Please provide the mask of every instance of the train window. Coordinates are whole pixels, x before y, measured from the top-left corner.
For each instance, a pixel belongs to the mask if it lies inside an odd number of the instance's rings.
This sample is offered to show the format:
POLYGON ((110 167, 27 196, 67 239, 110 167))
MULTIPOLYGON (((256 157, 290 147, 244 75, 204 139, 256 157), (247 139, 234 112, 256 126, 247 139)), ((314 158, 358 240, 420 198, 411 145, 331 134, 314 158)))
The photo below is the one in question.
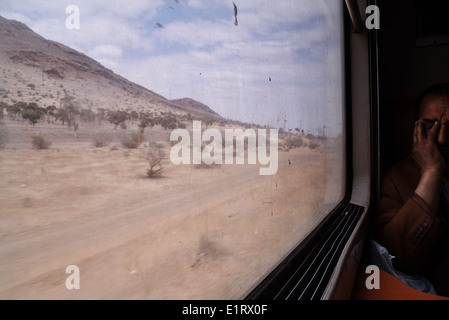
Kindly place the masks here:
POLYGON ((0 298, 232 299, 243 297, 305 239, 344 198, 346 189, 345 98, 343 1, 327 0, 240 1, 200 0, 102 2, 77 0, 71 6, 47 5, 46 1, 22 1, 5 1, 0 10, 1 97, 3 125, 1 133, 9 132, 0 154, 0 195, 2 249, 0 253, 0 298))

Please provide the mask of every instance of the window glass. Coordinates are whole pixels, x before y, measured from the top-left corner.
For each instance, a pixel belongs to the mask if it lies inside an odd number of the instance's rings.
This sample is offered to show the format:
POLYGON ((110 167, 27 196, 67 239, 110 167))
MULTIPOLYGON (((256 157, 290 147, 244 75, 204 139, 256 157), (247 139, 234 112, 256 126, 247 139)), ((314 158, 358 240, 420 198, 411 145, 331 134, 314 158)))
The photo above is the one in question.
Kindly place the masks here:
POLYGON ((345 190, 343 1, 330 0, 253 0, 95 1, 79 0, 70 5, 41 0, 29 1, 6 0, 0 9, 0 91, 1 110, 0 149, 0 298, 74 299, 240 299, 302 241, 342 199, 345 190))

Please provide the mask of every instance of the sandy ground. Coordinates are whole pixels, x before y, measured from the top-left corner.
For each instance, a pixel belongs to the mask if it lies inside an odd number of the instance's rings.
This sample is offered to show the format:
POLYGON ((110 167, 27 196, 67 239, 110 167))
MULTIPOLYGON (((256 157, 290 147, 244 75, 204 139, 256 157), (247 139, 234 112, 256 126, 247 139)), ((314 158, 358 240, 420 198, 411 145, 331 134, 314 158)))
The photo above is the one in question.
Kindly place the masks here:
MULTIPOLYGON (((54 142, 49 150, 32 150, 29 138, 36 131, 11 129, 9 142, 6 149, 0 151, 0 299, 239 299, 288 253, 324 215, 316 213, 339 198, 341 185, 341 160, 335 146, 323 145, 313 151, 305 147, 279 152, 279 170, 275 176, 259 176, 259 165, 223 165, 212 168, 196 168, 191 165, 172 165, 168 159, 163 162, 165 169, 162 179, 149 179, 144 176, 149 164, 143 156, 148 141, 164 141, 164 135, 147 133, 145 145, 137 149, 125 149, 111 145, 101 148, 92 147, 92 138, 100 132, 80 132, 76 141, 70 131, 41 130, 41 134, 54 142), (66 289, 66 268, 70 265, 77 265, 80 271, 80 290, 66 289)), ((115 133, 109 133, 113 141, 119 139, 115 133)))

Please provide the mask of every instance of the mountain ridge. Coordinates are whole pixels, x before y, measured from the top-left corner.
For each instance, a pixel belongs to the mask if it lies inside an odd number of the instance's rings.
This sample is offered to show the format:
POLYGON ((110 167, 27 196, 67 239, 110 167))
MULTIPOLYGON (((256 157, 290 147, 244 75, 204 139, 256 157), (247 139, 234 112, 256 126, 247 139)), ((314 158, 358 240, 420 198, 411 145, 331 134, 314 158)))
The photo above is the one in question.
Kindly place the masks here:
POLYGON ((189 113, 198 117, 206 116, 218 119, 222 117, 209 107, 195 100, 188 98, 170 100, 158 94, 115 73, 87 55, 58 42, 46 39, 32 30, 22 22, 6 19, 0 15, 0 60, 2 76, 0 83, 0 100, 7 104, 11 104, 21 101, 29 103, 33 102, 46 107, 52 105, 61 107, 61 100, 67 96, 73 97, 77 104, 84 108, 96 110, 102 108, 113 111, 124 110, 158 114, 170 112, 176 115, 185 115, 189 113), (190 103, 186 104, 184 99, 188 99, 190 103))

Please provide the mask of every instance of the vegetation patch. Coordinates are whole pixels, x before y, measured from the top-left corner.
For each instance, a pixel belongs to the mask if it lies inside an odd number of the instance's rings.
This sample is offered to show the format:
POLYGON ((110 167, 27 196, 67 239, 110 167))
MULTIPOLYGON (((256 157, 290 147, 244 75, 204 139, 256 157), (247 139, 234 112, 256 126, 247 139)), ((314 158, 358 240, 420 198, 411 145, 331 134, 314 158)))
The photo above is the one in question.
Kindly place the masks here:
POLYGON ((43 138, 42 136, 38 135, 33 135, 32 138, 32 148, 38 150, 47 149, 51 146, 51 142, 48 141, 43 138))

